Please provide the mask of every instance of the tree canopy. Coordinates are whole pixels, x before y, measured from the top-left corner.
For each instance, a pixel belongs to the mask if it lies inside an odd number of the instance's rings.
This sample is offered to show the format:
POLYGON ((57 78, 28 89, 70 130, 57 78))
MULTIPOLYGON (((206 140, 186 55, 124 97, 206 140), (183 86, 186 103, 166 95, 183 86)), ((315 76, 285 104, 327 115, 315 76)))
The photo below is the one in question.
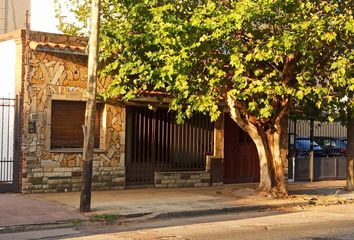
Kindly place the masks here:
MULTIPOLYGON (((300 103, 306 100, 315 100, 320 107, 322 97, 330 94, 332 89, 325 85, 332 80, 340 86, 345 85, 349 87, 340 90, 341 95, 347 95, 347 91, 353 91, 353 77, 349 75, 353 62, 353 34, 354 30, 353 9, 353 1, 289 1, 247 0, 231 1, 207 1, 173 0, 151 1, 139 0, 103 1, 102 8, 100 60, 103 64, 101 74, 113 76, 113 82, 105 96, 119 96, 127 100, 135 98, 143 91, 154 90, 168 93, 172 98, 171 109, 183 111, 187 117, 194 111, 209 112, 214 121, 220 114, 220 102, 231 96, 252 117, 263 122, 278 114, 279 110, 291 103, 300 103)), ((75 1, 71 8, 81 22, 85 22, 89 1, 75 1)))

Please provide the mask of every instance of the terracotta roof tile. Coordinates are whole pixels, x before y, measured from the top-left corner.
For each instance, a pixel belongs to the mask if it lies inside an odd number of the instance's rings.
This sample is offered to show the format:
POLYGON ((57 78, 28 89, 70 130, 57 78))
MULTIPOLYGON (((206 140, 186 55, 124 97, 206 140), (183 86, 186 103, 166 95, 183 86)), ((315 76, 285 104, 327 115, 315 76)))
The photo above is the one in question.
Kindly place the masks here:
POLYGON ((86 48, 82 46, 75 46, 71 45, 54 43, 50 42, 41 42, 31 41, 29 44, 30 49, 40 51, 50 51, 55 52, 70 53, 74 54, 87 55, 85 49, 86 51, 86 48))

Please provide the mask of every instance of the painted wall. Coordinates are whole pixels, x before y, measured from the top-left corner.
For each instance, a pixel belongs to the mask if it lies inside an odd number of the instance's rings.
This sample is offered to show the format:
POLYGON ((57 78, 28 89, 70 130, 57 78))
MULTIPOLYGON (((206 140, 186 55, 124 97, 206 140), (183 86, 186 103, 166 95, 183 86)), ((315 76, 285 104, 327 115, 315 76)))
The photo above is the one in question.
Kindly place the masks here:
POLYGON ((14 97, 15 91, 15 81, 16 59, 16 44, 14 40, 7 40, 9 41, 0 42, 0 74, 1 72, 0 79, 0 97, 14 97))
POLYGON ((0 42, 0 111, 0 143, 1 147, 0 158, 0 182, 12 181, 13 168, 12 167, 12 162, 8 162, 13 159, 13 148, 14 130, 13 126, 14 122, 14 108, 12 107, 15 101, 7 98, 14 98, 15 88, 16 55, 16 45, 14 40, 7 40, 9 41, 0 42))

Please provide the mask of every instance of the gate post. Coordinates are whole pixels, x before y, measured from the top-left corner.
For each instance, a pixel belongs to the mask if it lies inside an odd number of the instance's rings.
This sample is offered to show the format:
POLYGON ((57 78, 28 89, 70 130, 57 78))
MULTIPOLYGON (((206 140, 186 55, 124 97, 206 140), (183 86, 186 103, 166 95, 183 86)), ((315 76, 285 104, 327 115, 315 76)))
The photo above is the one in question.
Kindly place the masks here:
POLYGON ((296 164, 297 150, 296 146, 297 136, 297 118, 295 118, 294 121, 294 127, 293 132, 294 130, 293 137, 293 146, 292 151, 293 149, 292 154, 292 171, 294 183, 296 180, 296 164))
POLYGON ((296 149, 296 118, 289 118, 288 135, 288 182, 294 182, 295 180, 295 169, 296 149))
POLYGON ((14 118, 14 153, 13 160, 14 158, 13 181, 13 190, 14 192, 18 192, 20 191, 19 187, 20 179, 20 161, 21 141, 21 136, 20 132, 21 130, 20 126, 21 120, 21 100, 19 95, 16 95, 14 106, 14 113, 15 111, 14 118))
POLYGON ((314 178, 314 121, 312 118, 310 121, 310 146, 309 163, 309 176, 310 182, 313 182, 314 178))

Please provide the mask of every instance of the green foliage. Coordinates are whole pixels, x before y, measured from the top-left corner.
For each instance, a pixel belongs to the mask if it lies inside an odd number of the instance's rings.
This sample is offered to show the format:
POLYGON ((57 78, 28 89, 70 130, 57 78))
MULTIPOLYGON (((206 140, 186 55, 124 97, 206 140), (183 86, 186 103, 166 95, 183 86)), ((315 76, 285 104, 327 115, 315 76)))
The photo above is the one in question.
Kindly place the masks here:
POLYGON ((82 221, 81 219, 73 219, 69 221, 73 227, 77 227, 81 225, 82 221))
POLYGON ((63 32, 70 35, 87 35, 87 31, 88 27, 87 25, 88 21, 87 20, 89 16, 88 15, 90 8, 90 1, 82 0, 65 0, 57 1, 59 0, 54 0, 55 11, 55 15, 59 23, 57 27, 63 32))
MULTIPOLYGON (((191 115, 194 111, 208 112, 214 121, 221 113, 220 105, 229 95, 240 105, 246 118, 256 119, 261 125, 268 122, 285 107, 284 103, 289 102, 299 108, 311 105, 325 111, 330 116, 347 111, 349 107, 353 108, 353 57, 354 37, 353 0, 331 0, 323 1, 303 0, 231 0, 227 1, 213 0, 103 0, 102 6, 100 58, 102 75, 112 75, 113 81, 104 97, 120 97, 126 101, 138 97, 141 92, 154 90, 168 93, 172 99, 170 108, 179 112, 179 122, 191 115)), ((79 23, 86 19, 89 5, 84 1, 72 0, 72 10, 78 17, 79 23)), ((67 25, 74 29, 76 23, 67 25)))
POLYGON ((121 218, 120 217, 120 216, 116 214, 92 214, 91 216, 90 214, 89 221, 92 222, 102 222, 108 224, 112 224, 121 218))

